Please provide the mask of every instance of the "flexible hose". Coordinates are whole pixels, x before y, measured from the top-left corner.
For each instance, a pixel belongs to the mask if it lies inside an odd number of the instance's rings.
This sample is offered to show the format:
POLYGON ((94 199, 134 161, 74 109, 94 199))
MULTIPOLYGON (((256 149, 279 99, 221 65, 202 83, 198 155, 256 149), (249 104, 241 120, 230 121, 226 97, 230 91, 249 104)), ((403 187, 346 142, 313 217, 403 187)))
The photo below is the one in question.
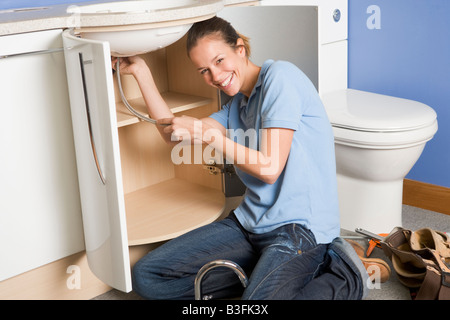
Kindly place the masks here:
POLYGON ((134 109, 128 102, 123 92, 122 85, 121 86, 120 67, 120 58, 117 58, 116 68, 118 84, 120 94, 122 101, 130 112, 134 115, 142 120, 152 123, 156 125, 156 120, 150 118, 141 114, 134 109))

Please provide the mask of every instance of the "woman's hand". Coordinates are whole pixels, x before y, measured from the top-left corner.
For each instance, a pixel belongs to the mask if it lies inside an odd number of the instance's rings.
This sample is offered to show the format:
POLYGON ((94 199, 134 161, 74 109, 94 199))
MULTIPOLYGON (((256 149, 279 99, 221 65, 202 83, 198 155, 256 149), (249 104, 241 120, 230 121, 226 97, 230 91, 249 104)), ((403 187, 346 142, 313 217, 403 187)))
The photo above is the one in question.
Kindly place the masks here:
POLYGON ((294 131, 289 129, 271 128, 263 129, 261 135, 261 141, 259 150, 252 149, 238 143, 226 137, 226 131, 224 127, 211 118, 198 119, 186 116, 158 119, 157 124, 160 130, 170 139, 172 145, 182 141, 193 144, 201 144, 205 143, 209 145, 218 152, 223 155, 228 162, 232 163, 243 171, 255 177, 268 184, 273 184, 278 178, 284 168, 288 158, 293 137, 294 131))
MULTIPOLYGON (((140 71, 144 70, 148 68, 145 62, 141 57, 137 56, 132 56, 130 57, 121 57, 119 67, 120 65, 120 73, 123 74, 131 74, 135 76, 136 77, 140 71)), ((117 59, 119 58, 116 57, 111 57, 112 67, 115 71, 116 69, 117 59)))
POLYGON ((167 134, 171 134, 171 141, 189 141, 194 144, 201 144, 209 141, 205 141, 205 132, 209 129, 213 128, 206 122, 199 119, 187 116, 178 117, 159 119, 156 124, 163 127, 162 131, 167 134))

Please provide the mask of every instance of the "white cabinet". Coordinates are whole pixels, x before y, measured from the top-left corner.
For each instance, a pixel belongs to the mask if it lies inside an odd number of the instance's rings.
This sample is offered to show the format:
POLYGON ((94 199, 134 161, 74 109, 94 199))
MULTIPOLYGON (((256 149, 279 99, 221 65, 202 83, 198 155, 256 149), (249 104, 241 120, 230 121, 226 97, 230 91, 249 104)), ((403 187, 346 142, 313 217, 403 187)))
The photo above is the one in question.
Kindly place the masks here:
MULTIPOLYGON (((278 6, 282 5, 288 8, 300 6, 318 11, 315 15, 299 15, 296 21, 297 25, 292 27, 295 37, 297 37, 297 32, 301 34, 305 32, 304 28, 317 35, 315 40, 317 53, 315 56, 317 63, 314 70, 315 74, 310 73, 311 64, 303 68, 304 72, 309 76, 322 96, 324 93, 347 88, 347 65, 348 49, 347 45, 348 29, 348 0, 261 0, 262 6, 278 6), (317 20, 317 24, 305 24, 305 20, 313 17, 317 20)), ((279 21, 275 19, 280 25, 286 25, 285 18, 279 21)), ((313 45, 313 42, 308 42, 299 47, 308 46, 313 45)), ((285 33, 279 33, 280 37, 286 38, 285 33)), ((296 59, 303 59, 300 52, 296 59)), ((268 22, 274 20, 273 18, 269 18, 268 22)))
MULTIPOLYGON (((66 30, 63 35, 66 52, 66 61, 73 122, 88 260, 94 273, 109 285, 124 291, 131 291, 129 259, 127 247, 167 240, 217 219, 222 213, 225 203, 223 175, 211 175, 199 164, 174 165, 171 158, 171 148, 164 143, 153 125, 139 120, 126 110, 117 93, 117 84, 113 77, 108 43, 82 39, 73 35, 71 30, 66 30)), ((252 59, 259 64, 268 58, 289 60, 295 63, 319 86, 320 45, 319 9, 313 5, 283 7, 227 7, 218 14, 231 21, 238 31, 250 37, 254 55, 252 59)), ((176 114, 187 114, 197 117, 205 117, 220 108, 220 99, 217 91, 204 83, 187 57, 184 38, 170 46, 143 56, 150 68, 162 95, 176 114)), ((132 105, 142 113, 146 113, 146 108, 134 79, 123 75, 122 82, 126 96, 132 105)), ((195 147, 191 147, 194 158, 196 153, 195 147)))
POLYGON ((62 48, 61 30, 51 30, 0 37, 0 107, 2 118, 0 129, 0 280, 4 280, 45 264, 84 250, 83 234, 76 162, 64 59, 62 48), (50 53, 46 50, 57 48, 56 52, 50 53))

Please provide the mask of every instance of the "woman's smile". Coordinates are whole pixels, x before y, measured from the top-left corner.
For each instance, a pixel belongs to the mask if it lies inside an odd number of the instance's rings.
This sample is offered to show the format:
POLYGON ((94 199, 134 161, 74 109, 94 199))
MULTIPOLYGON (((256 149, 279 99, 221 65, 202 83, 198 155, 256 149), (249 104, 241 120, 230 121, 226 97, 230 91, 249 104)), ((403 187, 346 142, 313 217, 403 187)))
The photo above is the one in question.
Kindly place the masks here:
POLYGON ((231 73, 226 79, 218 83, 218 85, 222 88, 220 89, 225 89, 229 88, 232 84, 234 79, 234 73, 231 73))

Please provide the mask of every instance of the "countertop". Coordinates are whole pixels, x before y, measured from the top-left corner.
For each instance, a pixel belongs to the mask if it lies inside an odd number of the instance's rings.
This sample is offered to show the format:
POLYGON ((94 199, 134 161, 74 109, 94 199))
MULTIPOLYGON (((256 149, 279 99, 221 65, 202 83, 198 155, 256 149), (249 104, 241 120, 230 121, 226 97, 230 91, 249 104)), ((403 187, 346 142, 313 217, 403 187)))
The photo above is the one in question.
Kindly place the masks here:
POLYGON ((197 16, 202 16, 214 14, 219 11, 225 6, 233 5, 250 2, 256 2, 253 0, 198 0, 196 6, 182 7, 145 13, 131 13, 97 14, 79 15, 71 13, 67 13, 67 7, 76 5, 81 6, 92 4, 123 1, 125 0, 95 0, 97 1, 58 5, 35 8, 24 8, 12 10, 0 10, 0 36, 21 33, 63 28, 78 27, 80 24, 85 27, 115 26, 162 22, 193 18, 197 16))

